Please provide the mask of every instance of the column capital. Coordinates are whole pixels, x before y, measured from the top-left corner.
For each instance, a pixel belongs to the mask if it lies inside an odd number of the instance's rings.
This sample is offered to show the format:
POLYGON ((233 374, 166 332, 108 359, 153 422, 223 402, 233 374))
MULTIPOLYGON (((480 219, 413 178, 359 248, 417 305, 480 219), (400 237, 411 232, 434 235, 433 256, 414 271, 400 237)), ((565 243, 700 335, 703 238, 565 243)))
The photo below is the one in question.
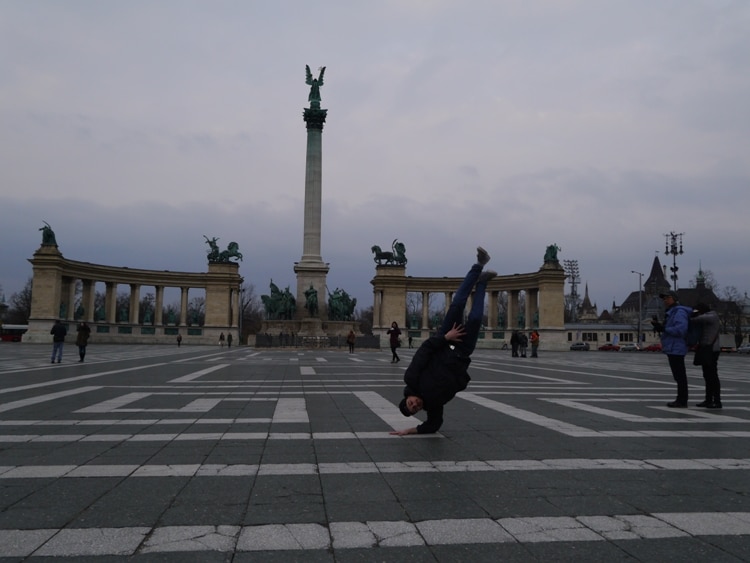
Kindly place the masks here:
POLYGON ((327 114, 327 109, 304 108, 304 120, 307 124, 307 130, 313 129, 322 130, 327 114))

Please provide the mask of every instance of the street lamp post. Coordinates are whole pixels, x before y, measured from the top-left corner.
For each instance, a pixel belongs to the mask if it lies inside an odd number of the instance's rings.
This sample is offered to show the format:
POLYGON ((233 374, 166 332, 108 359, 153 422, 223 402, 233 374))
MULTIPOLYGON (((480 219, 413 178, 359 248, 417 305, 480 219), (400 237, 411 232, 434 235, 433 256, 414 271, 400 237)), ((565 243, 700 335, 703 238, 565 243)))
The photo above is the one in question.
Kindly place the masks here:
POLYGON ((641 333, 642 311, 642 280, 643 274, 637 271, 631 270, 631 273, 637 274, 639 277, 639 289, 638 294, 639 304, 638 313, 637 332, 638 330, 637 337, 638 347, 641 343, 641 333))
POLYGON ((678 268, 676 264, 676 255, 683 255, 682 237, 684 233, 677 233, 671 232, 665 235, 666 242, 665 255, 673 255, 673 265, 670 269, 672 273, 671 278, 673 282, 673 288, 676 293, 677 289, 677 282, 678 276, 677 274, 678 268), (679 250, 678 247, 678 241, 679 243, 679 250))

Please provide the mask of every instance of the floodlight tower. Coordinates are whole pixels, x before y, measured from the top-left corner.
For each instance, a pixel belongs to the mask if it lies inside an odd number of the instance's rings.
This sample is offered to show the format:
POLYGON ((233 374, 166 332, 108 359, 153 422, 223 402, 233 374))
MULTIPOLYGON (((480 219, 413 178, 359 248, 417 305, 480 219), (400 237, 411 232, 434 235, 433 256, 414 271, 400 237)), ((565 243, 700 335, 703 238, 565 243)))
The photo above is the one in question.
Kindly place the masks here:
POLYGON ((577 290, 577 286, 580 282, 578 260, 563 260, 563 267, 565 272, 570 279, 571 289, 571 298, 572 304, 571 319, 572 323, 577 321, 577 303, 578 297, 577 290))
POLYGON ((640 347, 641 340, 641 333, 642 311, 642 279, 644 274, 635 270, 631 270, 631 273, 639 275, 639 284, 638 297, 639 301, 638 314, 638 320, 637 327, 638 333, 637 342, 640 347))
POLYGON ((682 237, 684 233, 678 233, 670 232, 669 234, 665 234, 665 255, 673 255, 673 266, 669 268, 672 273, 670 277, 673 283, 673 288, 675 292, 678 290, 677 283, 678 277, 677 273, 679 269, 676 264, 676 256, 684 254, 683 250, 682 237), (679 244, 679 250, 678 247, 678 242, 679 244))

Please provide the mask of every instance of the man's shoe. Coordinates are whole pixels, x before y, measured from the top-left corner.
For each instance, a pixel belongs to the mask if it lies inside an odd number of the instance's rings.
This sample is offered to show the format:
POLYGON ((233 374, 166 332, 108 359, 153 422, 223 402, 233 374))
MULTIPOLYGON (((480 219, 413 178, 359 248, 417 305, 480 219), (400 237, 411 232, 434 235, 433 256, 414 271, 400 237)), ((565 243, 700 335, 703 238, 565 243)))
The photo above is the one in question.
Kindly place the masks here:
POLYGON ((498 275, 497 272, 490 270, 486 270, 488 271, 483 271, 479 276, 477 282, 478 283, 485 283, 485 284, 494 278, 498 275))
POLYGON ((710 409, 722 409, 722 405, 721 402, 712 402, 705 405, 705 408, 710 409))
POLYGON ((705 400, 704 401, 696 404, 695 406, 704 408, 711 404, 711 401, 705 400))
POLYGON ((484 266, 490 261, 490 256, 487 251, 481 247, 477 247, 477 263, 484 266))
POLYGON ((685 402, 673 401, 674 402, 667 403, 666 406, 672 408, 687 408, 687 403, 685 402))

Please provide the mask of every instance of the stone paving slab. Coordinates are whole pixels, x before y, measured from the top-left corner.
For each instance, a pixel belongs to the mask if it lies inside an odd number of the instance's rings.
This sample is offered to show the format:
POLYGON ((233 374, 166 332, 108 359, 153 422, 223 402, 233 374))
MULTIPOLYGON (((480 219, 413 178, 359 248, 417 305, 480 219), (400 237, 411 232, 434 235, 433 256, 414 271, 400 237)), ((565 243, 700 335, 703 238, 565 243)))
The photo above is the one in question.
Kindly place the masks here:
MULTIPOLYGON (((476 351, 470 387, 446 407, 445 424, 438 435, 395 437, 388 431, 414 423, 396 411, 410 350, 400 365, 389 365, 388 354, 324 351, 92 346, 90 363, 49 365, 47 347, 0 346, 0 559, 44 556, 64 560, 104 561, 125 556, 144 561, 350 561, 360 560, 499 561, 682 561, 688 552, 693 560, 750 561, 750 459, 746 454, 750 428, 750 357, 721 357, 725 409, 715 413, 692 407, 677 413, 663 405, 673 398, 674 385, 662 355, 546 353, 532 362, 521 362, 500 351, 476 351)), ((702 394, 701 372, 688 368, 692 396, 702 394)))

